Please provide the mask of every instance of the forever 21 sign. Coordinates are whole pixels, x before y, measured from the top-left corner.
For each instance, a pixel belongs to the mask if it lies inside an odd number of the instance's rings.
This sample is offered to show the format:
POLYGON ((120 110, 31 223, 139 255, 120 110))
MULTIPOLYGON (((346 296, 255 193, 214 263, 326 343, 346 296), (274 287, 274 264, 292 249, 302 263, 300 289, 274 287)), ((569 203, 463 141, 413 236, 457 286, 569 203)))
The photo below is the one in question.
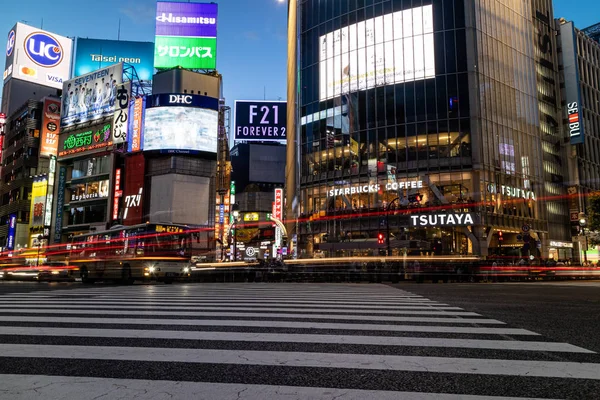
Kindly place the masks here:
POLYGON ((269 141, 286 140, 286 123, 287 103, 284 101, 235 101, 235 140, 269 141))

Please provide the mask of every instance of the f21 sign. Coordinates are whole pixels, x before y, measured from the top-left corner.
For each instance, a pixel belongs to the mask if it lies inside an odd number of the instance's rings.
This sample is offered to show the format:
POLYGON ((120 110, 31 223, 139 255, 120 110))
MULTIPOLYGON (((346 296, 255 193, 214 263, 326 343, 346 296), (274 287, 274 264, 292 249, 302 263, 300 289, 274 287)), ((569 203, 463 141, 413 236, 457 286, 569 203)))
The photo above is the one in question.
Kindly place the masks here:
POLYGON ((251 101, 239 100, 235 102, 235 140, 246 141, 286 141, 287 119, 286 121, 287 106, 287 102, 283 101, 251 101))

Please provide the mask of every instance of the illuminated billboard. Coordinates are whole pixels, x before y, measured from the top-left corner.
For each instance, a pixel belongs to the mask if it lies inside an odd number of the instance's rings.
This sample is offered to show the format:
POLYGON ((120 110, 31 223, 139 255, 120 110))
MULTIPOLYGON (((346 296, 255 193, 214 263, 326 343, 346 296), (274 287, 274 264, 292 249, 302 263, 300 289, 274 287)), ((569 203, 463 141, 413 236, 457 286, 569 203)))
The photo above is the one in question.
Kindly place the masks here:
POLYGON ((192 152, 199 151, 217 153, 218 131, 218 110, 177 106, 172 107, 161 107, 147 108, 145 116, 143 147, 143 151, 156 150, 177 150, 183 152, 192 152))
POLYGON ((235 140, 275 141, 282 141, 286 140, 287 119, 287 102, 283 101, 241 101, 235 100, 234 117, 235 140))
POLYGON ((143 121, 145 113, 146 101, 146 97, 138 97, 133 101, 130 112, 131 118, 129 118, 130 126, 129 125, 128 148, 128 152, 137 152, 142 150, 143 134, 143 121))
POLYGON ((30 216, 30 228, 34 229, 38 229, 43 228, 45 219, 44 216, 46 205, 46 197, 47 193, 48 183, 47 176, 42 178, 34 181, 33 183, 31 195, 30 216))
POLYGON ((122 83, 123 68, 123 64, 120 63, 64 82, 63 87, 61 122, 61 127, 65 127, 99 119, 113 114, 117 92, 117 86, 122 83))
POLYGON ((60 135, 59 139, 58 156, 63 158, 69 156, 78 155, 85 152, 100 151, 113 144, 112 141, 112 127, 111 123, 107 123, 101 125, 67 134, 60 135))
POLYGON ((430 78, 435 76, 433 21, 433 5, 427 5, 384 15, 347 26, 321 36, 319 40, 319 73, 320 101, 336 97, 351 92, 369 89, 374 87, 430 78))
POLYGON ((154 43, 150 42, 141 42, 114 40, 105 40, 78 38, 76 44, 76 53, 74 58, 73 77, 81 76, 117 63, 123 62, 133 65, 135 68, 139 79, 145 81, 151 81, 154 71, 154 43))
POLYGON ((217 13, 218 7, 215 3, 163 2, 157 2, 156 27, 154 54, 154 67, 158 69, 179 67, 191 69, 216 69, 216 51, 217 13))
POLYGON ((63 82, 69 78, 72 52, 72 40, 66 37, 58 35, 20 23, 18 23, 9 31, 7 39, 5 70, 3 76, 4 80, 13 78, 59 89, 63 88, 63 82))
POLYGON ((59 135, 61 102, 58 99, 44 98, 43 109, 40 145, 40 155, 45 156, 56 156, 58 147, 59 135))

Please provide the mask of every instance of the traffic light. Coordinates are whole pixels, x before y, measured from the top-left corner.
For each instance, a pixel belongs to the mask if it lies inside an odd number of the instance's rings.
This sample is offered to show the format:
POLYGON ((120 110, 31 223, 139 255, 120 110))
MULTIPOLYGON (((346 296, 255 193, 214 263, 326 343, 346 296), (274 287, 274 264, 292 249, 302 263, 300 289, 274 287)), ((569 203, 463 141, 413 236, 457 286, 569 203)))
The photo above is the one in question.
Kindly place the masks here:
POLYGON ((420 203, 422 199, 422 195, 419 193, 415 193, 417 194, 412 194, 408 196, 408 199, 410 203, 420 203))
POLYGON ((498 239, 499 241, 503 241, 503 233, 502 231, 498 231, 498 239))
POLYGON ((384 237, 383 233, 378 233, 378 244, 383 244, 384 242, 384 237))

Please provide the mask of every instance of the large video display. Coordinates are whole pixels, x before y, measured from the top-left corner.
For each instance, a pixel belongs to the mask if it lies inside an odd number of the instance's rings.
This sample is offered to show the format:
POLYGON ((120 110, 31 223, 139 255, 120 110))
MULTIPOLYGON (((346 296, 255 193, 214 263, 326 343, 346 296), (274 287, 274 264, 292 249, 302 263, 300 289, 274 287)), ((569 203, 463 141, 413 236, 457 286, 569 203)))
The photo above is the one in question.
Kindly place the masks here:
POLYGON ((320 101, 336 97, 351 92, 358 91, 380 86, 435 77, 435 62, 433 28, 433 7, 429 5, 396 12, 359 22, 334 31, 320 37, 319 47, 320 87, 320 101))
POLYGON ((167 106, 165 107, 155 107, 147 109, 145 115, 143 146, 143 151, 158 150, 199 151, 216 153, 218 138, 218 112, 214 110, 179 106, 167 106))

